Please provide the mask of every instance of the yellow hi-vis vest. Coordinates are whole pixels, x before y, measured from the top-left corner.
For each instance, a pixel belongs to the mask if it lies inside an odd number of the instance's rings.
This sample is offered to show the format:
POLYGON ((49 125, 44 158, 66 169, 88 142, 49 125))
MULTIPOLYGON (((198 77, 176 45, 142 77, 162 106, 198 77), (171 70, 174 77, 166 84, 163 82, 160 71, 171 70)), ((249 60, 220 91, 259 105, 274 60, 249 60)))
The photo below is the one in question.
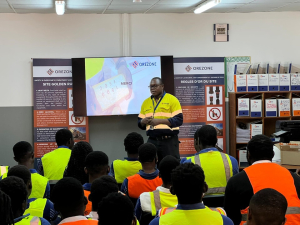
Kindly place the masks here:
POLYGON ((156 190, 152 192, 148 192, 150 193, 151 205, 151 210, 152 216, 155 216, 158 210, 159 210, 163 207, 176 207, 178 203, 178 201, 177 196, 170 193, 161 192, 158 190, 156 190))
POLYGON ((31 216, 35 216, 43 218, 43 215, 44 211, 47 201, 47 199, 45 198, 39 198, 29 203, 29 208, 25 210, 24 214, 22 215, 30 214, 31 216))
MULTIPOLYGON (((43 198, 45 193, 46 188, 48 181, 48 179, 42 176, 37 173, 31 173, 31 175, 32 191, 28 199, 33 198, 43 198)), ((6 178, 7 177, 7 173, 5 173, 4 175, 3 173, 2 179, 6 178)))
POLYGON ((41 225, 41 221, 39 217, 33 216, 29 216, 24 218, 20 221, 13 224, 17 225, 41 225))
POLYGON ((0 166, 0 177, 3 175, 8 172, 8 170, 9 166, 0 166))
POLYGON ((177 209, 171 212, 160 217, 159 224, 162 225, 181 225, 185 224, 198 225, 223 225, 223 220, 221 214, 210 209, 206 207, 206 208, 202 209, 186 210, 181 210, 177 209))
POLYGON ((59 180, 63 178, 63 175, 66 167, 69 161, 71 153, 71 150, 67 148, 58 148, 53 151, 46 154, 41 158, 44 172, 44 176, 50 180, 59 180))
POLYGON ((32 173, 31 176, 32 187, 32 191, 29 197, 29 199, 32 198, 43 198, 45 194, 47 183, 48 185, 48 179, 44 177, 37 173, 32 173))
POLYGON ((225 189, 228 181, 233 175, 232 168, 232 164, 230 159, 228 155, 220 152, 218 151, 208 151, 210 152, 203 153, 190 157, 186 158, 191 160, 191 162, 200 166, 201 166, 204 172, 205 176, 205 180, 208 186, 208 190, 205 195, 214 194, 223 194, 225 193, 225 189))
POLYGON ((125 179, 126 178, 133 175, 137 174, 142 168, 141 163, 138 161, 119 160, 114 160, 113 162, 113 166, 115 178, 118 184, 122 184, 125 179))

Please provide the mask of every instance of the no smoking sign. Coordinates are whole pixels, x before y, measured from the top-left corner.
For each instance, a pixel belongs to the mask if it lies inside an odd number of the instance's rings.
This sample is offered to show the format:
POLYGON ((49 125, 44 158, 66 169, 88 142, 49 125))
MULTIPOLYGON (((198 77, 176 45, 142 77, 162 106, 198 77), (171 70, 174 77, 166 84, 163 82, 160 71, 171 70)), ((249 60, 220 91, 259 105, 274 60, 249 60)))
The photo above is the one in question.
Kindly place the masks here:
POLYGON ((222 121, 223 119, 223 108, 221 107, 207 107, 207 121, 222 121))

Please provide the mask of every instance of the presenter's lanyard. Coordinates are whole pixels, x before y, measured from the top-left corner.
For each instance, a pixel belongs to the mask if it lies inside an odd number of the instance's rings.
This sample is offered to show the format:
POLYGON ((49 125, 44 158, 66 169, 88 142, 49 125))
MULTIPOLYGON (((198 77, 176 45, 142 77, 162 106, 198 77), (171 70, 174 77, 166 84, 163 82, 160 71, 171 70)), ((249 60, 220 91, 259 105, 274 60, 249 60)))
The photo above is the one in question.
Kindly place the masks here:
POLYGON ((156 106, 154 108, 154 102, 152 98, 152 101, 154 110, 153 115, 153 119, 154 117, 154 115, 156 110, 164 96, 165 96, 166 92, 164 92, 162 96, 156 106))

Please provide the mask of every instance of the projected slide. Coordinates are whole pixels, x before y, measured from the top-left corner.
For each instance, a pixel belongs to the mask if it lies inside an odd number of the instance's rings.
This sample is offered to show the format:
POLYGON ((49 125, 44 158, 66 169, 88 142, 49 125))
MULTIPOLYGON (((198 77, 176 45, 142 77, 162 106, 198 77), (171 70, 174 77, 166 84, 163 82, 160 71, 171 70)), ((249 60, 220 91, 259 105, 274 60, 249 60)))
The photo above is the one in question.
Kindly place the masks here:
POLYGON ((152 78, 155 77, 161 77, 161 62, 160 57, 123 57, 121 58, 85 58, 85 65, 86 91, 87 114, 88 116, 109 115, 139 114, 141 105, 145 99, 151 95, 148 87, 152 78))

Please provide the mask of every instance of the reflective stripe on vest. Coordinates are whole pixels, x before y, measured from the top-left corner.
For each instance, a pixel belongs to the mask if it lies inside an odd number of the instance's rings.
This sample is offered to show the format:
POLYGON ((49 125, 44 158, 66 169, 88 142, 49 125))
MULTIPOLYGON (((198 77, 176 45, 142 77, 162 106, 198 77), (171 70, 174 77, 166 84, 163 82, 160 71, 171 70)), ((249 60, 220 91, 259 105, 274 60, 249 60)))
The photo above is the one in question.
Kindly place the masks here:
POLYGON ((90 191, 86 190, 84 190, 84 194, 88 201, 88 202, 85 209, 84 213, 84 217, 85 216, 89 215, 92 210, 92 203, 93 202, 89 201, 88 196, 90 195, 90 191))
POLYGON ((44 211, 47 201, 47 199, 45 198, 39 198, 29 203, 29 208, 25 210, 24 214, 22 215, 31 214, 29 215, 39 217, 43 218, 44 211))
POLYGON ((178 200, 176 195, 172 195, 171 193, 160 192, 159 190, 155 190, 155 191, 148 193, 150 194, 151 204, 151 208, 152 216, 155 216, 157 212, 158 211, 163 207, 165 208, 170 207, 174 207, 178 204, 178 200))
POLYGON ((161 225, 166 225, 170 224, 175 225, 190 224, 205 225, 210 224, 219 225, 223 225, 223 219, 220 213, 213 211, 206 207, 206 208, 202 209, 186 210, 174 210, 171 212, 161 217, 160 216, 159 223, 161 225), (198 219, 201 218, 201 220, 198 219))
POLYGON ((233 174, 232 171, 232 164, 230 159, 228 155, 217 151, 210 151, 205 153, 204 153, 193 156, 191 159, 192 162, 200 166, 204 170, 205 176, 205 180, 208 185, 208 190, 205 194, 213 194, 224 193, 228 181, 233 174), (218 174, 222 173, 222 171, 224 171, 224 175, 220 175, 223 176, 218 178, 221 180, 214 180, 217 178, 212 174, 216 171, 219 171, 218 174), (203 158, 204 164, 207 160, 208 161, 204 166, 201 162, 201 158, 203 158), (214 185, 218 184, 222 184, 222 186, 217 187, 214 185), (220 169, 219 169, 215 167, 220 167, 220 169), (210 164, 208 167, 208 162, 210 164), (214 169, 211 168, 214 167, 214 169), (219 166, 222 165, 224 166, 219 166))
POLYGON ((138 161, 119 160, 115 160, 113 163, 113 167, 116 181, 118 182, 116 183, 122 184, 125 178, 132 176, 138 173, 142 168, 141 163, 138 161))
POLYGON ((50 180, 59 180, 63 178, 63 174, 68 163, 70 158, 71 152, 71 150, 67 148, 59 148, 55 150, 46 154, 41 158, 44 172, 44 176, 50 180))
POLYGON ((10 167, 7 166, 0 166, 0 176, 1 176, 8 172, 8 168, 10 167))
POLYGON ((98 225, 98 220, 91 219, 91 220, 89 219, 85 219, 87 220, 81 220, 66 222, 62 224, 64 225, 98 225))
POLYGON ((48 181, 48 179, 42 176, 37 173, 31 173, 32 189, 32 191, 29 197, 29 199, 32 198, 43 198, 45 194, 46 188, 48 181))
POLYGON ((33 216, 29 216, 24 218, 20 221, 13 224, 17 225, 41 225, 41 222, 39 217, 33 216))
MULTIPOLYGON (((271 188, 276 190, 285 196, 287 200, 288 204, 288 208, 286 214, 287 222, 284 224, 289 225, 293 225, 300 224, 300 201, 294 184, 294 180, 290 172, 286 169, 274 163, 261 163, 250 166, 244 170, 246 173, 252 186, 254 194, 263 189, 267 188, 271 188), (261 171, 265 171, 262 174, 261 171)), ((248 206, 245 210, 241 210, 242 218, 241 225, 247 221, 248 206)))
MULTIPOLYGON (((159 212, 158 216, 161 217, 161 216, 171 212, 175 210, 177 208, 175 207, 163 207, 159 212)), ((220 207, 216 207, 218 208, 209 208, 210 210, 215 211, 221 214, 222 215, 227 216, 227 215, 224 209, 220 207)))
POLYGON ((156 190, 157 187, 162 185, 162 179, 158 176, 154 179, 150 180, 142 178, 139 174, 137 174, 127 178, 128 180, 128 195, 129 197, 137 199, 143 192, 151 192, 155 190, 156 190))

